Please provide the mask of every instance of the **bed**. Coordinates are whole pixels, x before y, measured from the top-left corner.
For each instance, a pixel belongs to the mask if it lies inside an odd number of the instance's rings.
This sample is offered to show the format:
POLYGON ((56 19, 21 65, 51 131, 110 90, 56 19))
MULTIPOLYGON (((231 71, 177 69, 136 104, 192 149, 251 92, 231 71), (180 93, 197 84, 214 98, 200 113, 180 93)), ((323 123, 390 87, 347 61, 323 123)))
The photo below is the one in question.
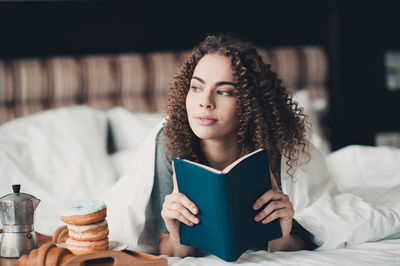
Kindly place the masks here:
MULTIPOLYGON (((22 191, 37 196, 41 201, 35 215, 35 230, 50 236, 61 223, 58 211, 67 204, 80 199, 99 198, 107 202, 110 239, 125 243, 134 250, 156 253, 157 235, 151 221, 146 214, 151 190, 154 161, 154 137, 163 120, 168 85, 179 62, 185 56, 185 52, 156 52, 144 54, 98 55, 20 59, 0 61, 0 197, 11 192, 11 183, 21 183, 22 191)), ((313 233, 318 249, 314 251, 274 252, 248 250, 236 263, 243 265, 400 265, 400 150, 392 147, 373 147, 352 145, 331 153, 325 133, 329 130, 322 122, 328 110, 325 84, 327 77, 327 57, 321 47, 281 47, 259 50, 265 61, 270 62, 309 116, 314 126, 310 139, 313 144, 313 162, 297 173, 296 183, 284 182, 283 189, 292 199, 296 212, 295 216, 301 225, 313 233)), ((225 265, 229 264, 212 255, 199 258, 185 258, 167 257, 169 265, 225 265)))

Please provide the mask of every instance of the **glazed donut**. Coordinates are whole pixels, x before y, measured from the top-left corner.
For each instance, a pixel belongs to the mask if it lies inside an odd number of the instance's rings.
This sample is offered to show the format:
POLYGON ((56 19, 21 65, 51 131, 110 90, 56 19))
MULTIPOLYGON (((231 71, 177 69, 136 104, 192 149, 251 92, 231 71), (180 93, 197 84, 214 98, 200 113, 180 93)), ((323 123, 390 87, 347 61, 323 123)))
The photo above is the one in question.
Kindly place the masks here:
POLYGON ((106 239, 108 236, 109 232, 107 222, 106 220, 103 220, 97 223, 85 225, 68 225, 68 236, 74 240, 83 241, 90 241, 106 239))
POLYGON ((71 205, 64 208, 61 212, 61 220, 67 224, 76 225, 84 225, 99 222, 105 219, 107 210, 104 202, 97 200, 88 200, 84 201, 79 201, 71 205))
POLYGON ((105 251, 108 250, 108 238, 106 239, 94 241, 81 241, 73 240, 72 238, 68 238, 66 241, 67 248, 75 255, 79 255, 93 253, 101 251, 105 251))

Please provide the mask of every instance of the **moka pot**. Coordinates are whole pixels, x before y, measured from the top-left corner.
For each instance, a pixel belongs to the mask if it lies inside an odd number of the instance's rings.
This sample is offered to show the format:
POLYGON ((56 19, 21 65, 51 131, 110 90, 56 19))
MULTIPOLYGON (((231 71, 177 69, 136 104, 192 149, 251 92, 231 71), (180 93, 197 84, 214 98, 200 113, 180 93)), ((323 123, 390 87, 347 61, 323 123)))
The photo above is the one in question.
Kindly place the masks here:
POLYGON ((0 256, 8 258, 18 258, 24 254, 28 254, 32 249, 38 248, 38 244, 36 235, 34 231, 34 212, 40 202, 40 200, 30 194, 20 193, 20 185, 12 185, 13 192, 0 198, 0 218, 3 225, 3 233, 0 242, 0 256))

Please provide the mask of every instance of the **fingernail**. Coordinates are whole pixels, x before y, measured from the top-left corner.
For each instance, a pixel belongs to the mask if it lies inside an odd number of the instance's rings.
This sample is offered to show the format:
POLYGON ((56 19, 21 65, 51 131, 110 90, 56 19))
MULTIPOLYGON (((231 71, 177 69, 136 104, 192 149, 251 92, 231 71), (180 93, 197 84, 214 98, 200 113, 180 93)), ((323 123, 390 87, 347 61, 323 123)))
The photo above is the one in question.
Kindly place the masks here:
POLYGON ((192 210, 195 215, 197 213, 197 209, 195 208, 192 209, 192 210))
POLYGON ((264 224, 268 223, 267 222, 267 220, 265 219, 261 222, 264 224))
POLYGON ((256 202, 253 206, 253 209, 257 210, 259 207, 259 206, 256 202))
POLYGON ((198 218, 194 218, 194 223, 196 223, 196 225, 199 221, 199 219, 198 218))
POLYGON ((260 218, 259 216, 255 216, 254 220, 255 218, 255 222, 256 220, 257 222, 261 219, 260 218))

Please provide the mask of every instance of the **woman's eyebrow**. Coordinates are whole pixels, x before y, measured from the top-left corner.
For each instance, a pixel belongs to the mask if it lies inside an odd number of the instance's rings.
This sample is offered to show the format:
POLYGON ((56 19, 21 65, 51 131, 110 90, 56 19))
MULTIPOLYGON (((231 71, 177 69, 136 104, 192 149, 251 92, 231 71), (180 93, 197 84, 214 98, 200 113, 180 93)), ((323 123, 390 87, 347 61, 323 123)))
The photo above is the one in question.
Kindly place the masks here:
POLYGON ((194 76, 192 76, 192 79, 195 79, 204 84, 205 84, 205 81, 202 79, 198 77, 194 76))
MULTIPOLYGON (((224 81, 220 81, 216 83, 216 86, 229 85, 235 86, 235 83, 231 82, 224 81)), ((196 76, 192 76, 192 79, 195 79, 204 84, 205 84, 205 81, 202 79, 196 76)))
POLYGON ((231 82, 222 81, 218 82, 217 81, 216 86, 228 85, 235 86, 235 83, 231 82))

